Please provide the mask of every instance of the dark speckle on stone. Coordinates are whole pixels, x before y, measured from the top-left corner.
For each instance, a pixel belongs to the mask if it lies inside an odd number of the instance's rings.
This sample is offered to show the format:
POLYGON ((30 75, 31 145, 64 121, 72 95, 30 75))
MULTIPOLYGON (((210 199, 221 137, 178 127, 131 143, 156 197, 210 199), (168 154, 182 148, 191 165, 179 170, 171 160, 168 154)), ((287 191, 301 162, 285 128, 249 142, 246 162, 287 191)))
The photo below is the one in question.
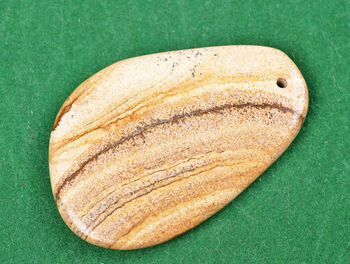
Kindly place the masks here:
POLYGON ((22 184, 22 188, 25 190, 27 187, 27 185, 26 184, 22 184))
POLYGON ((32 141, 34 139, 34 135, 30 135, 29 137, 32 141))
POLYGON ((194 79, 195 76, 195 67, 191 69, 192 76, 194 79))

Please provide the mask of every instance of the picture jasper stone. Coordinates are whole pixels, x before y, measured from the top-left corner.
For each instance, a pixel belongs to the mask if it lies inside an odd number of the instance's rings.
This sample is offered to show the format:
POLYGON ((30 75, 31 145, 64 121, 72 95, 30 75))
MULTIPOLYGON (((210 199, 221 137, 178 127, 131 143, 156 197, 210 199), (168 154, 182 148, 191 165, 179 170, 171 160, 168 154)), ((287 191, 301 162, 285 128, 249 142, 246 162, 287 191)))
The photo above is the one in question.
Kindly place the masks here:
POLYGON ((50 139, 49 162, 52 190, 59 212, 70 229, 83 239, 98 246, 116 249, 134 249, 152 246, 168 240, 196 226, 220 210, 237 196, 275 161, 282 154, 298 133, 305 118, 308 105, 308 94, 306 84, 299 70, 289 57, 277 49, 257 46, 224 46, 167 52, 128 59, 115 63, 94 75, 84 82, 70 95, 61 108, 54 123, 50 139))

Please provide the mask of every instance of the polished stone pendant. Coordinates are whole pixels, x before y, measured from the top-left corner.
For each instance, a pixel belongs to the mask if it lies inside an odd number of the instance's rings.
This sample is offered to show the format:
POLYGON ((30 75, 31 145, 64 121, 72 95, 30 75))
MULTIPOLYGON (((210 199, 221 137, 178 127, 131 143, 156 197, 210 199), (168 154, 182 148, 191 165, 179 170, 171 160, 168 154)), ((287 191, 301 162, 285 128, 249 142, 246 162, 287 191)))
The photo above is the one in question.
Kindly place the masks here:
POLYGON ((286 149, 298 133, 306 116, 308 104, 308 94, 305 82, 299 70, 290 58, 282 52, 272 48, 256 46, 225 46, 159 53, 120 61, 97 73, 81 84, 68 98, 57 115, 50 138, 49 161, 52 189, 60 214, 70 229, 83 239, 96 245, 116 249, 134 249, 152 246, 168 240, 196 226, 220 210, 237 196, 275 161, 286 149))

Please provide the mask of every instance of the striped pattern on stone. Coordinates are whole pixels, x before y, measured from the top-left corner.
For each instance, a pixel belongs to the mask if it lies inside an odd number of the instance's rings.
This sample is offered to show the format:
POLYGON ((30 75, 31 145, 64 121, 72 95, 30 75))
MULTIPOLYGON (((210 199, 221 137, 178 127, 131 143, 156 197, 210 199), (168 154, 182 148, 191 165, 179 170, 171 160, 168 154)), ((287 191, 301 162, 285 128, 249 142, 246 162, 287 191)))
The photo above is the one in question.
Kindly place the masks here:
POLYGON ((78 236, 95 245, 116 249, 135 249, 151 246, 168 240, 196 226, 229 203, 273 163, 285 150, 297 135, 305 118, 308 105, 308 93, 304 79, 295 64, 281 51, 271 48, 255 46, 225 46, 159 53, 120 61, 95 74, 83 83, 69 96, 56 117, 50 139, 49 162, 52 190, 60 213, 65 222, 78 236))

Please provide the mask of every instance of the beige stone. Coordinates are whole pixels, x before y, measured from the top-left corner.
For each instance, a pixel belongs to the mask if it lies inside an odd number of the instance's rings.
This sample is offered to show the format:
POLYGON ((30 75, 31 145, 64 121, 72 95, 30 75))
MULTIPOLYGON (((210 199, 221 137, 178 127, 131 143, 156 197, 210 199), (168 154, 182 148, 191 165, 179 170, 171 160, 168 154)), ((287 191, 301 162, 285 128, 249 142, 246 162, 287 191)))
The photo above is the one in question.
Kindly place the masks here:
POLYGON ((60 213, 67 225, 79 236, 89 242, 99 246, 117 249, 135 249, 151 246, 168 240, 196 226, 228 204, 262 173, 282 154, 298 133, 306 115, 308 104, 308 93, 304 79, 293 61, 280 51, 272 48, 253 46, 225 46, 176 51, 138 57, 118 62, 97 73, 80 85, 68 98, 57 115, 50 138, 49 159, 50 174, 53 193, 60 213))

